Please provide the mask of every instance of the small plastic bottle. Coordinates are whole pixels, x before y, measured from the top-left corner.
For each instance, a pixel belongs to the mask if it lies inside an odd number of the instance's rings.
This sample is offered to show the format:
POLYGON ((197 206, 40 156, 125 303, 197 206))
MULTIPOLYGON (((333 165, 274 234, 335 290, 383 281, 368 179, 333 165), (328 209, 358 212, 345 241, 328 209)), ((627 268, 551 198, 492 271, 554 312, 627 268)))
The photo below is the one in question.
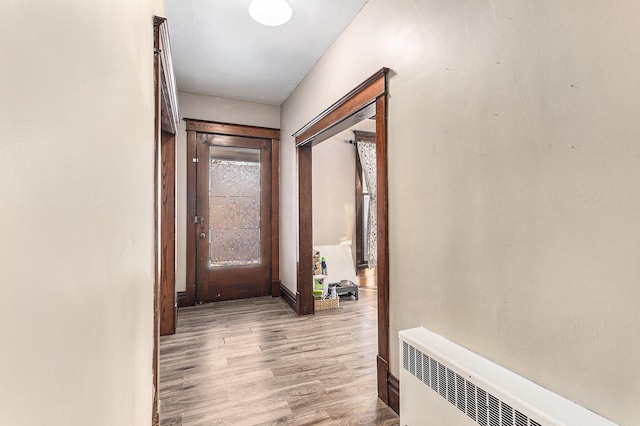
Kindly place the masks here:
POLYGON ((322 275, 327 275, 327 266, 326 264, 325 257, 322 257, 321 260, 321 271, 322 275))

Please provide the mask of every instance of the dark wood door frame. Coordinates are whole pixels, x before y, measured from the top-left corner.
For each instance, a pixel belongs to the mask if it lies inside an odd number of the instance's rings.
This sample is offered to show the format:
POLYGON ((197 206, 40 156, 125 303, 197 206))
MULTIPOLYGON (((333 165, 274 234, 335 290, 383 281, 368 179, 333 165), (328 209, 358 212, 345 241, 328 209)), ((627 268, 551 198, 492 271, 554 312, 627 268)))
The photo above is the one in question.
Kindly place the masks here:
POLYGON ((251 137, 271 140, 272 193, 271 200, 271 215, 272 219, 271 240, 271 296, 280 298, 279 254, 279 130, 270 128, 224 123, 185 118, 187 134, 187 219, 186 246, 187 252, 186 267, 186 297, 185 304, 191 306, 197 303, 196 266, 196 241, 197 227, 193 220, 196 215, 196 165, 197 157, 196 153, 197 133, 207 133, 231 136, 251 137))
POLYGON ((377 374, 379 399, 399 411, 399 383, 390 373, 389 362, 389 272, 388 225, 387 128, 387 82, 388 68, 382 68, 294 134, 297 151, 298 173, 298 209, 299 219, 297 289, 295 297, 295 308, 298 315, 314 314, 314 306, 311 282, 313 237, 312 230, 312 147, 334 135, 375 114, 376 121, 377 203, 377 245, 378 337, 377 374))
POLYGON ((158 370, 159 354, 159 339, 161 334, 170 334, 175 332, 176 317, 175 306, 175 199, 175 137, 178 123, 177 96, 173 72, 167 22, 165 18, 154 16, 153 20, 154 42, 154 191, 154 242, 153 331, 152 377, 153 377, 152 425, 157 426, 159 422, 159 374, 158 370))
POLYGON ((177 323, 177 309, 175 297, 176 259, 175 251, 176 221, 175 201, 176 197, 176 134, 163 130, 161 134, 159 182, 160 234, 159 243, 160 267, 159 271, 160 277, 160 298, 159 302, 160 318, 160 336, 175 334, 177 323))

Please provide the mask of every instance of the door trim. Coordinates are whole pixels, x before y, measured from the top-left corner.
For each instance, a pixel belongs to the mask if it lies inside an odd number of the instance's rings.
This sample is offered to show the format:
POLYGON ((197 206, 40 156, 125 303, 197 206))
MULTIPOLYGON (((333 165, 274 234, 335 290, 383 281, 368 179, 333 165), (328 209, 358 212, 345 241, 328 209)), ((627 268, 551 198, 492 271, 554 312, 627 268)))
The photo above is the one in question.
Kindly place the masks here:
POLYGON ((154 59, 153 63, 154 87, 154 264, 153 287, 153 326, 152 387, 153 391, 151 424, 155 426, 159 424, 159 339, 163 325, 169 324, 175 327, 176 318, 174 305, 175 291, 175 257, 166 241, 175 241, 175 210, 170 205, 170 199, 175 196, 175 135, 178 124, 178 109, 167 22, 165 17, 153 16, 153 49, 154 59), (170 304, 170 310, 165 308, 170 304))
POLYGON ((160 299, 159 303, 160 315, 160 336, 175 334, 177 323, 177 313, 175 287, 176 267, 175 245, 176 227, 176 212, 175 208, 176 188, 176 138, 174 134, 162 130, 161 135, 159 182, 160 234, 159 244, 160 254, 160 299))
MULTIPOLYGON (((312 268, 312 203, 312 162, 311 147, 371 116, 375 108, 376 125, 377 187, 378 192, 377 217, 378 252, 377 269, 378 309, 378 344, 377 367, 378 393, 379 398, 388 405, 397 405, 395 384, 390 374, 389 361, 389 265, 388 232, 387 117, 387 84, 388 68, 382 68, 312 120, 293 135, 297 149, 298 175, 298 213, 299 217, 298 260, 296 306, 298 315, 314 314, 312 286, 308 285, 312 268)), ((400 407, 393 407, 397 412, 400 407)))
POLYGON ((274 287, 279 289, 279 157, 279 141, 280 133, 278 129, 210 121, 188 118, 184 118, 186 123, 187 139, 187 204, 186 261, 186 304, 191 307, 197 303, 196 275, 196 227, 192 220, 196 213, 196 164, 193 160, 196 156, 197 133, 208 133, 232 136, 251 137, 271 140, 272 187, 271 208, 272 225, 271 230, 271 268, 272 296, 278 296, 277 291, 273 291, 274 287))

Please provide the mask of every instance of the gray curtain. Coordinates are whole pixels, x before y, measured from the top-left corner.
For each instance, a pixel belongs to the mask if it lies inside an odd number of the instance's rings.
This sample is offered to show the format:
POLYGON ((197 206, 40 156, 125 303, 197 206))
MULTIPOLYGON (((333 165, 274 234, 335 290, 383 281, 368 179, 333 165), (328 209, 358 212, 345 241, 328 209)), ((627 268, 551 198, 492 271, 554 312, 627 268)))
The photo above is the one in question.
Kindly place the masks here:
POLYGON ((377 200, 376 177, 376 144, 371 142, 357 141, 357 147, 358 153, 365 177, 366 183, 369 193, 368 227, 367 231, 368 237, 368 261, 369 267, 374 267, 377 263, 377 200))

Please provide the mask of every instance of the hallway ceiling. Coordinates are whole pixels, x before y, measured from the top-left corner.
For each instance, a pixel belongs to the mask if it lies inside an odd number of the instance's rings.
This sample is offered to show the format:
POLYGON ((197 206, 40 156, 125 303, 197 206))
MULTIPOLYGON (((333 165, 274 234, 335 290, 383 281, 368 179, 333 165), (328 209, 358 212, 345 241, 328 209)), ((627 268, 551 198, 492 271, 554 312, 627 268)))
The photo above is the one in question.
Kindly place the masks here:
POLYGON ((255 22, 248 13, 249 0, 166 0, 166 11, 171 41, 173 63, 178 90, 201 94, 279 105, 285 100, 303 78, 359 12, 368 0, 288 0, 294 12, 290 22, 278 27, 268 27, 255 22))

